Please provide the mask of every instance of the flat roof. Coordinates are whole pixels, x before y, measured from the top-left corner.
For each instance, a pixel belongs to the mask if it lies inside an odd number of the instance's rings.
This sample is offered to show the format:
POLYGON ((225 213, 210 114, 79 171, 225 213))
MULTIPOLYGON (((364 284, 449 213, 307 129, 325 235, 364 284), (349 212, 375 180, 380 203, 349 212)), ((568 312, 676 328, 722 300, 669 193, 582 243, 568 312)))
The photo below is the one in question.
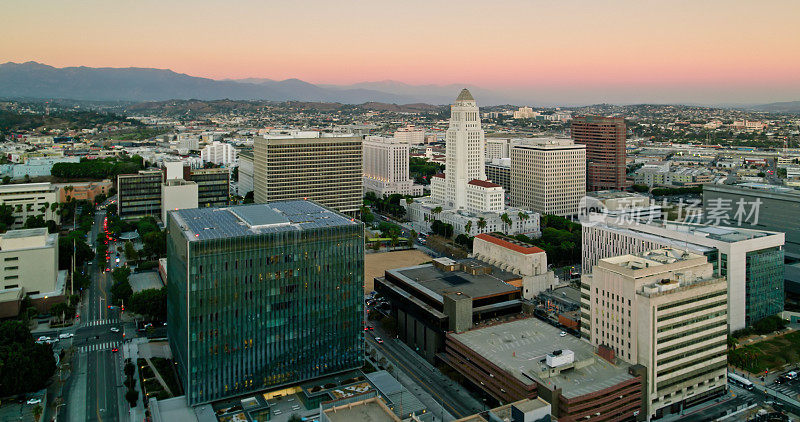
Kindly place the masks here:
POLYGON ((596 355, 592 345, 572 335, 559 336, 561 330, 533 317, 471 330, 458 334, 448 335, 525 383, 530 384, 535 381, 551 389, 559 387, 566 398, 575 398, 611 387, 634 378, 628 371, 628 364, 618 365, 613 364, 596 355), (542 379, 536 374, 548 368, 542 360, 555 350, 571 350, 575 356, 575 362, 580 369, 568 369, 557 375, 542 379))
POLYGON ((202 208, 177 210, 169 213, 183 230, 184 236, 190 241, 196 241, 245 236, 288 231, 300 231, 321 228, 361 224, 354 220, 311 201, 292 200, 260 204, 255 204, 221 208, 202 208))
POLYGON ((519 291, 519 288, 507 282, 513 280, 518 280, 520 276, 479 261, 473 259, 466 262, 471 265, 478 263, 483 266, 492 267, 492 274, 473 275, 460 270, 450 271, 444 271, 437 268, 432 264, 426 264, 410 267, 390 270, 386 272, 400 279, 438 302, 442 302, 444 293, 462 292, 474 299, 510 293, 519 291))
POLYGON ((0 235, 4 238, 10 239, 14 239, 30 237, 37 236, 44 236, 48 234, 48 228, 32 228, 30 229, 24 229, 10 230, 0 235))
POLYGON ((330 422, 388 422, 401 421, 385 406, 378 402, 379 398, 372 399, 327 409, 322 411, 330 422))

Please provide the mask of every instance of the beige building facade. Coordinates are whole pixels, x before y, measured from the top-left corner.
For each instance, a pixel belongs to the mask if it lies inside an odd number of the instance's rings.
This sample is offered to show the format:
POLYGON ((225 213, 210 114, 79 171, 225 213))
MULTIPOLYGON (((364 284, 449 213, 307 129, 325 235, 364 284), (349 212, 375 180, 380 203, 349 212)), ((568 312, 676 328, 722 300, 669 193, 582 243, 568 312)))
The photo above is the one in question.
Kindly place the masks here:
POLYGON ((581 331, 595 347, 613 351, 615 356, 627 362, 645 366, 648 419, 679 411, 683 408, 717 396, 725 392, 727 367, 727 283, 725 277, 718 276, 705 256, 671 248, 662 248, 634 255, 625 255, 602 259, 593 268, 591 275, 583 275, 581 283, 582 311, 581 331))
POLYGON ((60 216, 52 209, 52 204, 59 202, 59 189, 47 181, 46 183, 11 184, 0 186, 0 204, 4 205, 8 205, 12 207, 12 213, 15 218, 12 228, 20 228, 24 226, 26 219, 30 216, 34 216, 43 215, 44 221, 53 220, 60 223, 60 216))
POLYGON ((63 301, 65 282, 65 273, 60 275, 58 271, 58 234, 49 234, 47 228, 37 228, 33 229, 11 230, 0 235, 0 294, 0 316, 7 317, 16 315, 13 311, 19 311, 19 301, 26 296, 30 296, 32 303, 41 310, 47 309, 53 304, 63 301))
POLYGON ((312 200, 341 212, 353 215, 357 214, 363 202, 362 149, 362 139, 358 137, 330 136, 332 137, 300 138, 287 137, 275 138, 256 138, 254 146, 254 199, 256 203, 263 203, 295 199, 305 199, 312 200))
POLYGON ((161 186, 161 222, 167 221, 167 212, 182 209, 189 209, 198 208, 198 187, 197 183, 180 179, 171 179, 164 182, 161 186))
POLYGON ((510 150, 511 160, 510 180, 511 184, 511 204, 516 207, 533 210, 541 214, 550 214, 562 216, 578 215, 580 202, 586 192, 586 146, 574 144, 570 139, 543 138, 541 139, 527 139, 514 144, 510 150))

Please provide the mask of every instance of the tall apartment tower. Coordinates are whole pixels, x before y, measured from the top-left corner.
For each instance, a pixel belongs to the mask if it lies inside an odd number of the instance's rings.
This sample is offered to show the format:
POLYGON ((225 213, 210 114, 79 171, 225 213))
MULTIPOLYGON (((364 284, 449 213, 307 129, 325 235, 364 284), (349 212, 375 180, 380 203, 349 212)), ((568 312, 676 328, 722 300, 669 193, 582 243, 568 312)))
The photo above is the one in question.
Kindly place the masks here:
POLYGON ((726 392, 727 354, 727 285, 725 277, 719 276, 704 256, 670 248, 662 248, 635 255, 625 255, 602 259, 593 267, 591 275, 583 276, 581 281, 582 331, 603 356, 615 356, 627 362, 645 366, 647 418, 659 418, 669 413, 676 413, 684 408, 722 395, 726 392))
POLYGON ((375 136, 368 136, 363 143, 363 162, 364 190, 376 193, 379 197, 392 194, 413 195, 422 195, 422 186, 414 184, 413 180, 409 178, 409 142, 392 138, 387 138, 375 136))
POLYGON ((331 136, 310 138, 306 132, 298 137, 291 135, 278 137, 256 138, 254 146, 254 199, 256 203, 263 203, 295 199, 309 199, 349 215, 354 215, 358 213, 362 204, 363 192, 362 159, 363 161, 362 139, 358 137, 331 136))
POLYGON ((610 190, 620 190, 626 188, 626 127, 623 117, 578 116, 573 119, 571 125, 572 139, 578 144, 586 145, 587 173, 587 191, 610 190))
POLYGON ((580 201, 586 194, 586 146, 574 144, 570 139, 536 138, 520 141, 511 147, 511 206, 535 211, 541 214, 552 214, 566 217, 578 215, 580 201))
POLYGON ((225 208, 204 208, 169 211, 167 243, 167 292, 169 344, 190 406, 316 378, 361 367, 364 354, 363 320, 364 230, 362 223, 309 201, 284 201, 225 208))
POLYGON ((432 189, 434 198, 455 209, 467 209, 467 186, 472 180, 486 181, 484 164, 485 134, 481 127, 479 109, 475 100, 467 89, 463 89, 452 106, 449 127, 446 133, 446 166, 443 192, 439 193, 444 197, 436 197, 437 192, 432 189))

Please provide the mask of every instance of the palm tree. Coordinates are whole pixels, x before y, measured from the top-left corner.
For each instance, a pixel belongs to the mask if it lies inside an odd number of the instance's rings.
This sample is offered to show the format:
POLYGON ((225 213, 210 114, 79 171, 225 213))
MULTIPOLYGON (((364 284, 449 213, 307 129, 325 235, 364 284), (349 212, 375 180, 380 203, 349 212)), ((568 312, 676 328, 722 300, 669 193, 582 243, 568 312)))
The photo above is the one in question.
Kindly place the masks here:
POLYGON ((467 233, 468 234, 472 234, 470 233, 471 231, 472 226, 472 222, 471 220, 467 222, 464 228, 467 233))
POLYGON ((407 204, 409 205, 413 203, 414 202, 413 198, 409 197, 405 199, 407 204))
POLYGON ((395 248, 397 247, 399 243, 399 239, 397 235, 396 234, 392 234, 391 239, 391 245, 394 249, 395 248))
POLYGON ((432 214, 437 215, 443 211, 443 208, 440 206, 434 207, 431 211, 432 214))
POLYGON ((477 223, 477 224, 479 231, 482 231, 487 225, 487 224, 486 220, 482 217, 480 217, 477 223))
POLYGON ((505 229, 506 233, 509 231, 508 226, 509 228, 512 224, 512 222, 508 214, 507 213, 503 213, 501 216, 501 219, 504 224, 505 229))
POLYGON ((525 221, 529 219, 529 215, 527 213, 520 211, 519 213, 518 211, 518 216, 521 221, 525 221))

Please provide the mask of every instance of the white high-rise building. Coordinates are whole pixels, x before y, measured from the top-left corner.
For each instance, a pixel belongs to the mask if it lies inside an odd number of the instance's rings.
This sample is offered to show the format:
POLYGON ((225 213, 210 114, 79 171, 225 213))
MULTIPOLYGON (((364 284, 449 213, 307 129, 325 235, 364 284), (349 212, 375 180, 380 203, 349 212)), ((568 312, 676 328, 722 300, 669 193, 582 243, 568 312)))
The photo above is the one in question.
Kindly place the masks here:
POLYGON ((204 163, 210 162, 215 164, 228 166, 234 164, 236 161, 237 156, 235 148, 231 144, 215 141, 204 147, 201 151, 201 158, 204 163))
POLYGON ((421 145, 425 143, 425 131, 421 128, 417 128, 412 125, 397 129, 394 134, 394 139, 398 141, 406 143, 408 145, 421 145))
MULTIPOLYGON (((467 184, 473 180, 486 181, 484 162, 485 135, 481 127, 479 110, 475 100, 467 89, 463 89, 451 109, 450 125, 446 133, 446 167, 443 190, 436 190, 436 192, 442 192, 445 196, 432 198, 456 209, 464 209, 467 205, 467 184)), ((435 179, 431 182, 441 183, 443 181, 435 179)))
POLYGON ((418 196, 422 194, 422 186, 413 184, 413 180, 409 178, 409 145, 406 141, 369 135, 363 142, 363 159, 364 191, 373 192, 380 196, 395 194, 418 196))
POLYGON ((509 233, 539 233, 539 213, 517 209, 506 210, 504 199, 506 194, 503 187, 486 179, 485 168, 485 134, 481 127, 479 109, 475 100, 467 89, 463 89, 451 107, 450 125, 446 133, 446 150, 445 173, 431 177, 431 196, 416 200, 408 206, 408 216, 417 227, 426 231, 432 221, 437 220, 452 225, 455 234, 464 233, 471 235, 500 230, 509 233))

